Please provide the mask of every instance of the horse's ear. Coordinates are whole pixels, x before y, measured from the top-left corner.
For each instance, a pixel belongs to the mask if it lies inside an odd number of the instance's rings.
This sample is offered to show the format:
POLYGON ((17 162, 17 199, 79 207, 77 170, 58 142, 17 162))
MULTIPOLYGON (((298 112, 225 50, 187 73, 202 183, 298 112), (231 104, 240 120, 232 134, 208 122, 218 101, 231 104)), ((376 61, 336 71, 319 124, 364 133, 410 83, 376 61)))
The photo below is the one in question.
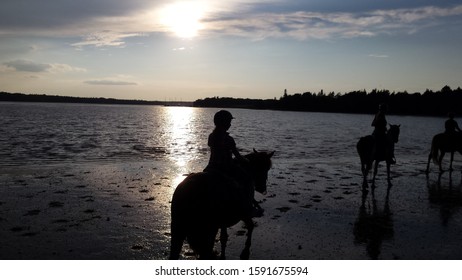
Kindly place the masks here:
POLYGON ((253 152, 256 153, 258 153, 256 149, 254 148, 253 147, 253 152))
POLYGON ((270 158, 274 155, 275 151, 271 151, 273 152, 269 153, 269 156, 270 158))

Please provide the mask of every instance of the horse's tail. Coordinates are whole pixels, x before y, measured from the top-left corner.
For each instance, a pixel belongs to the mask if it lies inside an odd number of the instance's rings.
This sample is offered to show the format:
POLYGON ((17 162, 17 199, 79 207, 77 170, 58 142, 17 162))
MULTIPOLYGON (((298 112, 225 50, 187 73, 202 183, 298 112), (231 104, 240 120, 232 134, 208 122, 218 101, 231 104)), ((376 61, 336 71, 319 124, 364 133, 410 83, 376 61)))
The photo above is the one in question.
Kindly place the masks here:
POLYGON ((434 163, 438 165, 439 164, 438 160, 439 154, 439 139, 438 135, 435 135, 432 140, 431 149, 431 156, 434 163))

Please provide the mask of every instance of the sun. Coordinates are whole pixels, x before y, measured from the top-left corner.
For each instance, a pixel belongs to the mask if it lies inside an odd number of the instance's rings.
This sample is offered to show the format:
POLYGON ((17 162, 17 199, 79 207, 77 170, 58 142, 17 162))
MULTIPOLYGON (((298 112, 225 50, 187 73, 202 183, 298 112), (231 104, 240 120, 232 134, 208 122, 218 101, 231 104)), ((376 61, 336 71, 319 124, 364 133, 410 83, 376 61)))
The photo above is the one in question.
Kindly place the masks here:
POLYGON ((201 19, 203 18, 205 12, 204 5, 196 1, 192 2, 178 2, 165 6, 160 12, 160 21, 162 25, 166 27, 168 31, 172 33, 181 38, 192 38, 197 36, 200 29, 202 29, 201 19))

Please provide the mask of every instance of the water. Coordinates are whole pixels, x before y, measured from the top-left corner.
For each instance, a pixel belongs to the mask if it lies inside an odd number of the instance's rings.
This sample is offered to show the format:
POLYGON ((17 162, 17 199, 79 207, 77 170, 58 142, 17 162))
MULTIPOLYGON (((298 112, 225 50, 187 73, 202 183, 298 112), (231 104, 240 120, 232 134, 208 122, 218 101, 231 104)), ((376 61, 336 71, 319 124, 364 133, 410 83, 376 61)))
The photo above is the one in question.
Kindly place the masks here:
MULTIPOLYGON (((216 109, 170 107, 72 104, 14 103, 0 103, 0 155, 2 159, 0 166, 19 166, 67 162, 161 160, 180 157, 184 159, 199 159, 202 164, 207 160, 207 136, 213 128, 212 118, 216 109)), ((358 138, 371 132, 370 124, 372 116, 364 115, 242 110, 231 110, 235 116, 230 132, 243 152, 250 152, 252 148, 270 150, 275 150, 282 161, 325 161, 352 160, 357 158, 354 146, 358 138)), ((443 129, 443 119, 426 117, 406 117, 388 116, 389 123, 402 124, 400 142, 397 146, 397 153, 402 157, 420 156, 428 152, 431 137, 443 129)))
MULTIPOLYGON (((462 258, 460 236, 462 216, 459 210, 462 205, 460 174, 444 175, 439 178, 433 173, 428 179, 424 174, 432 136, 443 131, 445 119, 432 117, 388 116, 388 123, 401 124, 401 133, 395 152, 398 163, 392 168, 393 186, 387 200, 384 166, 379 170, 378 187, 374 195, 362 193, 360 168, 355 146, 359 138, 372 132, 372 115, 341 114, 235 109, 230 109, 235 118, 230 131, 242 153, 250 153, 252 149, 274 151, 273 167, 270 171, 267 196, 257 196, 266 211, 265 216, 259 219, 254 235, 252 259, 372 259, 371 246, 378 246, 379 258, 389 259, 400 258, 431 259, 462 258), (376 209, 392 211, 382 233, 369 236, 358 227, 365 220, 379 216, 376 209)), ((206 139, 213 128, 213 115, 218 109, 208 108, 110 105, 25 103, 0 103, 0 183, 4 193, 21 190, 20 195, 41 203, 45 194, 62 195, 64 186, 96 186, 92 188, 71 188, 76 199, 90 196, 94 205, 98 202, 96 192, 103 198, 98 206, 82 210, 105 212, 111 222, 121 219, 122 229, 135 240, 142 239, 145 248, 151 248, 150 253, 128 249, 120 249, 120 255, 115 253, 117 246, 112 243, 112 248, 77 256, 69 254, 62 258, 164 258, 168 252, 169 202, 173 189, 188 173, 202 170, 207 164, 209 152, 206 139), (121 217, 118 209, 105 211, 119 203, 125 208, 138 204, 143 213, 126 211, 121 217), (25 175, 17 174, 17 170, 37 170, 41 171, 25 175), (130 231, 125 218, 136 224, 130 231), (118 196, 125 185, 124 197, 118 196), (153 237, 160 242, 153 246, 153 237)), ((4 198, 0 202, 4 214, 22 220, 35 217, 18 211, 21 202, 11 202, 4 198)), ((228 256, 238 256, 243 244, 242 238, 231 238, 228 256)), ((99 226, 92 231, 113 236, 114 232, 99 226)), ((0 217, 0 223, 11 222, 10 228, 15 228, 12 219, 0 217)), ((231 232, 231 236, 241 236, 237 225, 231 232)), ((460 171, 460 157, 456 155, 455 168, 460 171)), ((31 213, 48 211, 37 206, 31 213)), ((61 238, 50 230, 49 235, 55 240, 61 238)), ((74 207, 83 207, 84 202, 76 201, 74 207)), ((38 256, 46 256, 45 246, 38 256)), ((57 216, 55 220, 73 220, 57 216)), ((23 238, 8 243, 25 242, 23 238)), ((50 228, 56 224, 52 220, 50 228)))

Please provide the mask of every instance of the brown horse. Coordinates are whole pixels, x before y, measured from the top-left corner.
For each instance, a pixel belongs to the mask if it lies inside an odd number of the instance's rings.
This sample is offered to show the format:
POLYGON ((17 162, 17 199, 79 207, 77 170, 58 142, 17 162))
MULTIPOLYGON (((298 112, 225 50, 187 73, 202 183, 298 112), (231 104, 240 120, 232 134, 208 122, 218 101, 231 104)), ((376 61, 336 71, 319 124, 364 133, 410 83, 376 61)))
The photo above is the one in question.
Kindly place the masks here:
POLYGON ((173 194, 171 209, 171 242, 170 259, 178 259, 185 239, 199 259, 212 259, 216 257, 213 252, 215 240, 219 228, 221 230, 220 240, 221 244, 221 258, 224 259, 227 239, 227 227, 233 226, 242 220, 248 229, 245 247, 241 254, 241 259, 248 259, 250 254, 251 238, 254 225, 252 218, 253 211, 255 207, 254 190, 265 194, 268 172, 271 167, 271 158, 274 153, 259 152, 255 151, 245 156, 248 162, 239 162, 243 174, 236 174, 233 178, 218 172, 203 172, 191 174, 180 183, 173 194))
POLYGON ((451 171, 453 170, 452 166, 454 157, 454 154, 456 151, 462 154, 462 133, 455 133, 452 135, 445 133, 441 133, 434 136, 432 140, 431 149, 428 158, 427 166, 426 171, 427 175, 429 172, 431 159, 439 168, 439 172, 441 173, 443 172, 442 165, 442 161, 445 154, 447 152, 451 153, 450 161, 450 165, 449 170, 451 171))
POLYGON ((390 125, 390 129, 387 131, 385 143, 382 146, 384 147, 377 147, 379 146, 375 137, 371 135, 361 137, 357 144, 357 151, 359 155, 361 162, 361 169, 363 176, 365 182, 367 182, 367 177, 374 161, 375 161, 373 178, 372 182, 372 186, 374 186, 377 173, 378 169, 378 165, 380 161, 386 161, 387 169, 387 175, 388 185, 391 186, 390 170, 390 166, 394 161, 393 154, 394 156, 394 145, 398 142, 400 131, 400 125, 390 125))

